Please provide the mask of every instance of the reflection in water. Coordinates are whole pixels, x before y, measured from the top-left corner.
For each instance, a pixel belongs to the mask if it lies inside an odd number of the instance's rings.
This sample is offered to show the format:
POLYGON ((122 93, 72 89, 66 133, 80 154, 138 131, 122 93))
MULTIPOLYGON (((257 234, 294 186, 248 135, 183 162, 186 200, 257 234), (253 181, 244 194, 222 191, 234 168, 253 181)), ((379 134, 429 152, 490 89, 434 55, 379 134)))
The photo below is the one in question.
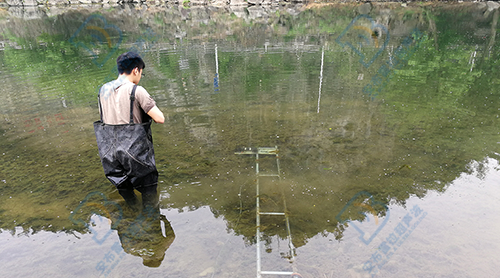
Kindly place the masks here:
POLYGON ((82 225, 89 229, 93 235, 92 238, 96 244, 102 245, 110 241, 113 230, 116 230, 122 247, 118 248, 115 243, 111 248, 111 251, 107 252, 102 260, 97 264, 96 269, 102 273, 107 274, 117 266, 124 255, 121 255, 122 250, 129 254, 143 258, 143 265, 150 267, 159 267, 165 256, 165 253, 174 240, 175 236, 174 232, 166 216, 161 214, 157 194, 147 194, 143 196, 143 205, 132 206, 128 203, 124 205, 124 200, 119 203, 108 199, 103 193, 93 192, 86 197, 70 216, 71 221, 78 225, 82 225), (102 219, 108 219, 110 225, 108 229, 107 225, 102 226, 102 219))
POLYGON ((371 226, 372 231, 366 232, 353 221, 350 225, 354 227, 360 234, 361 241, 368 245, 377 235, 386 224, 390 217, 390 212, 386 204, 374 200, 372 195, 365 191, 361 191, 351 198, 336 217, 337 220, 342 223, 355 219, 353 210, 362 217, 361 222, 370 219, 368 215, 373 218, 374 225, 371 226), (379 219, 379 215, 384 216, 383 219, 379 219))
MULTIPOLYGON (((250 155, 255 156, 256 195, 256 224, 255 241, 257 256, 257 277, 261 277, 262 274, 271 273, 282 275, 294 275, 296 272, 296 268, 293 264, 296 255, 296 251, 292 241, 292 233, 290 229, 290 223, 283 186, 281 182, 281 172, 279 160, 279 149, 276 147, 256 147, 252 148, 243 148, 235 152, 235 154, 244 155, 250 155), (289 250, 281 254, 282 258, 287 258, 294 268, 293 272, 287 271, 261 270, 261 251, 260 249, 262 233, 261 232, 261 226, 265 228, 265 225, 261 225, 261 218, 269 217, 278 223, 283 222, 275 219, 280 216, 285 218, 286 237, 289 250), (261 188, 266 184, 262 180, 266 177, 276 178, 280 182, 281 192, 281 200, 280 204, 274 203, 275 206, 264 206, 266 199, 265 194, 262 195, 262 206, 261 203, 261 188), (265 155, 275 158, 275 167, 266 168, 263 163, 265 155)), ((270 238, 266 238, 266 252, 271 253, 273 249, 269 247, 270 242, 270 238)), ((295 275, 297 278, 301 275, 295 275)))
MULTIPOLYGON (((100 69, 86 51, 76 47, 68 41, 91 14, 87 11, 61 11, 60 16, 29 20, 0 17, 4 49, 0 51, 0 62, 2 66, 0 140, 0 229, 17 233, 21 230, 33 237, 44 231, 90 234, 99 239, 111 239, 116 228, 124 248, 134 254, 151 255, 151 265, 157 265, 168 247, 159 270, 170 269, 181 277, 185 270, 190 276, 254 277, 254 245, 250 256, 239 244, 255 245, 255 163, 232 153, 237 146, 279 146, 282 179, 259 194, 264 206, 282 203, 280 185, 284 187, 294 246, 298 249, 296 264, 304 277, 321 277, 331 269, 337 274, 353 277, 367 275, 367 260, 388 237, 416 203, 429 213, 381 271, 386 277, 402 277, 402 272, 419 275, 428 253, 437 253, 444 262, 462 261, 465 267, 475 263, 463 260, 444 228, 433 222, 448 215, 447 209, 426 203, 426 196, 454 192, 454 182, 470 172, 477 177, 471 184, 481 183, 485 177, 492 177, 491 185, 499 181, 492 158, 497 159, 498 139, 498 43, 496 39, 497 9, 477 3, 439 7, 416 6, 390 9, 375 5, 368 15, 384 26, 391 36, 385 48, 367 67, 359 62, 360 55, 352 49, 343 47, 335 41, 357 15, 354 8, 334 7, 307 10, 295 16, 282 12, 265 13, 250 20, 248 12, 229 14, 221 9, 171 9, 155 12, 132 10, 119 6, 113 11, 101 11, 107 23, 118 27, 124 33, 120 51, 128 49, 145 36, 142 26, 156 33, 155 42, 142 44, 148 65, 144 84, 167 114, 167 126, 153 128, 158 170, 160 174, 161 208, 181 211, 172 225, 175 230, 186 223, 183 217, 209 210, 217 219, 208 219, 199 226, 211 227, 222 221, 232 241, 213 234, 206 238, 187 227, 173 242, 166 232, 157 238, 161 217, 149 226, 130 221, 121 222, 116 215, 107 216, 100 205, 109 210, 108 202, 116 202, 120 197, 102 176, 91 124, 98 116, 95 100, 96 89, 113 71, 114 65, 106 61, 100 69), (92 214, 101 215, 113 221, 111 230, 91 230, 92 214), (177 244, 199 255, 198 268, 184 265, 176 257, 191 262, 177 244), (402 49, 413 30, 419 30, 418 47, 402 49), (362 89, 381 80, 375 97, 364 94, 362 89), (79 206, 91 191, 103 192, 91 199, 94 206, 79 206), (146 239, 143 243, 125 231, 136 228, 146 239), (195 247, 185 237, 192 234, 201 236, 195 247), (218 250, 226 264, 211 254, 218 250), (363 243, 356 225, 363 233, 368 245, 363 243), (390 69, 398 54, 404 56, 390 69), (79 220, 75 223, 68 218, 73 215, 79 220), (157 242, 154 248, 144 242, 157 242), (435 252, 433 245, 444 248, 435 252), (336 260, 328 260, 333 252, 336 260)), ((290 265, 270 256, 285 249, 287 235, 283 224, 265 220, 261 222, 262 239, 270 253, 263 252, 268 266, 285 269, 290 265)), ((86 36, 78 37, 103 62, 109 46, 86 36)), ((377 53, 382 43, 371 49, 375 37, 366 37, 358 46, 364 55, 377 53)), ((475 234, 474 227, 462 223, 460 235, 456 235, 461 247, 472 241, 464 234, 475 234)), ((484 218, 491 211, 481 208, 466 213, 487 229, 484 218)), ((493 202, 496 190, 477 188, 484 193, 484 203, 493 202)), ((341 39, 359 43, 359 33, 348 33, 341 39)), ((485 272, 493 278, 495 269, 491 265, 482 265, 485 272)), ((92 251, 79 246, 83 256, 91 257, 92 251)), ((471 270, 461 269, 463 276, 475 276, 471 270)), ((370 28, 369 21, 360 21, 361 27, 370 28)), ((462 252, 475 252, 473 247, 463 247, 462 252)), ((469 198, 458 202, 469 208, 469 198)), ((433 270, 447 269, 442 263, 433 270)), ((123 260, 132 260, 134 256, 125 256, 123 260)))
POLYGON ((116 228, 122 246, 124 251, 129 254, 143 258, 143 265, 150 267, 159 267, 164 259, 166 251, 175 239, 175 235, 170 223, 165 216, 160 214, 160 210, 157 206, 156 208, 148 211, 143 210, 139 215, 132 213, 129 215, 125 214, 123 219, 115 220, 119 222, 116 228))

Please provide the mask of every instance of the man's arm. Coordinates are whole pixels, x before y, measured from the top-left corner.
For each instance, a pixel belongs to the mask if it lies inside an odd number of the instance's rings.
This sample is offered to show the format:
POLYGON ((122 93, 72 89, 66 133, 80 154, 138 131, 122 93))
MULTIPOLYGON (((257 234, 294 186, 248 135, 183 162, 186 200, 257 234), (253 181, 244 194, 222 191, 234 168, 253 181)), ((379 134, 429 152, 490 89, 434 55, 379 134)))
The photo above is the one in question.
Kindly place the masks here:
POLYGON ((163 114, 156 105, 147 113, 156 123, 160 123, 163 124, 165 119, 163 114))

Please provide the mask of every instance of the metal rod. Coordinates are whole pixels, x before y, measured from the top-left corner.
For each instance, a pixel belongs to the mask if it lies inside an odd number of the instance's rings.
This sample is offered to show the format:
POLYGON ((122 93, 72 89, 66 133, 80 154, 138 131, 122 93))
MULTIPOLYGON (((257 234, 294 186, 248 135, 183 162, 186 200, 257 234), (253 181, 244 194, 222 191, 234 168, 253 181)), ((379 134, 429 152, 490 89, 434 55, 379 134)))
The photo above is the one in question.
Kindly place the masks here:
POLYGON ((218 76, 218 68, 219 70, 218 63, 218 53, 217 44, 215 44, 215 55, 216 69, 216 73, 218 76))
POLYGON ((323 74, 324 56, 324 45, 322 49, 321 64, 320 78, 319 87, 318 103, 317 108, 317 113, 319 113, 320 109, 321 90, 322 86, 323 74))
POLYGON ((256 153, 256 173, 258 176, 259 172, 259 155, 260 154, 256 153))
POLYGON ((266 176, 269 177, 274 177, 272 176, 280 177, 280 175, 278 174, 259 174, 260 177, 266 176))
POLYGON ((214 92, 219 91, 220 83, 219 72, 218 55, 218 51, 217 44, 215 44, 215 55, 216 71, 214 81, 214 92))
POLYGON ((260 215, 276 215, 285 216, 287 229, 288 244, 290 251, 290 257, 289 261, 293 262, 295 257, 294 250, 295 249, 292 242, 291 232, 285 197, 283 187, 280 182, 280 186, 282 193, 284 212, 260 212, 260 176, 277 176, 281 182, 281 173, 277 145, 274 148, 270 147, 257 148, 257 150, 250 148, 239 152, 235 152, 235 154, 250 154, 255 155, 256 187, 256 254, 257 261, 256 265, 257 271, 257 278, 262 278, 262 274, 271 275, 291 275, 296 272, 294 264, 292 267, 295 272, 271 271, 261 271, 261 254, 260 252, 261 246, 260 217, 260 215), (260 174, 259 163, 259 154, 268 155, 274 154, 276 156, 277 174, 260 174))
POLYGON ((257 175, 256 182, 256 237, 257 259, 257 278, 261 278, 261 267, 260 246, 260 204, 259 177, 258 178, 259 172, 259 157, 258 153, 255 154, 256 158, 256 177, 257 175))
POLYGON ((290 275, 294 274, 294 272, 290 272, 274 271, 263 271, 260 273, 270 275, 290 275))
MULTIPOLYGON (((290 223, 289 222, 288 212, 284 190, 282 184, 280 184, 280 185, 282 196, 284 211, 285 218, 286 222, 287 232, 288 246, 290 251, 291 261, 295 260, 294 248, 291 235, 290 223)), ((276 155, 276 159, 278 174, 281 174, 280 170, 279 157, 277 152, 276 155)), ((323 63, 323 55, 322 57, 322 65, 323 63)), ((323 54, 324 52, 324 47, 323 49, 323 54)), ((319 105, 318 108, 319 110, 319 105)), ((277 145, 276 148, 277 150, 277 145)), ((281 181, 281 176, 280 179, 281 181)))

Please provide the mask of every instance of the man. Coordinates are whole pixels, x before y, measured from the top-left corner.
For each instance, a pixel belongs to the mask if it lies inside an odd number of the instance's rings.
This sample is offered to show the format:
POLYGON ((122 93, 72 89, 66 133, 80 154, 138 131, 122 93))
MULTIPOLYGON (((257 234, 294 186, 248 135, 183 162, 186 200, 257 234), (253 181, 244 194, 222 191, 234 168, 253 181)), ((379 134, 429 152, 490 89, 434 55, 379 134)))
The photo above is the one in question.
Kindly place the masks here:
POLYGON ((127 52, 117 57, 117 66, 119 74, 118 79, 107 83, 100 88, 99 95, 99 105, 101 120, 94 123, 95 130, 99 152, 106 177, 116 186, 120 194, 130 206, 135 207, 137 203, 137 198, 133 189, 138 190, 142 195, 143 207, 155 210, 157 197, 156 191, 158 178, 154 157, 154 153, 150 126, 151 119, 158 123, 164 123, 164 116, 157 106, 155 102, 144 88, 137 85, 140 81, 145 64, 141 57, 135 52, 127 52))

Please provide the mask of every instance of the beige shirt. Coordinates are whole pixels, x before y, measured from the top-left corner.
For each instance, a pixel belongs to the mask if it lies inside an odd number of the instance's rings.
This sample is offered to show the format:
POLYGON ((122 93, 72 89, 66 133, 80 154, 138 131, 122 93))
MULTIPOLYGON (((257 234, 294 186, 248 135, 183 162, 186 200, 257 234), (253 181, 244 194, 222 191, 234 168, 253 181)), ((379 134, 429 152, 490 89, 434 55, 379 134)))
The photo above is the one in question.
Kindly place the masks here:
MULTIPOLYGON (((121 76, 118 79, 107 83, 100 88, 100 99, 102 110, 103 123, 107 124, 128 124, 130 121, 130 96, 134 84, 121 76)), ((156 104, 147 91, 142 86, 137 86, 135 94, 135 99, 134 103, 133 116, 134 123, 139 123, 146 122, 151 118, 146 113, 150 111, 156 104)))

